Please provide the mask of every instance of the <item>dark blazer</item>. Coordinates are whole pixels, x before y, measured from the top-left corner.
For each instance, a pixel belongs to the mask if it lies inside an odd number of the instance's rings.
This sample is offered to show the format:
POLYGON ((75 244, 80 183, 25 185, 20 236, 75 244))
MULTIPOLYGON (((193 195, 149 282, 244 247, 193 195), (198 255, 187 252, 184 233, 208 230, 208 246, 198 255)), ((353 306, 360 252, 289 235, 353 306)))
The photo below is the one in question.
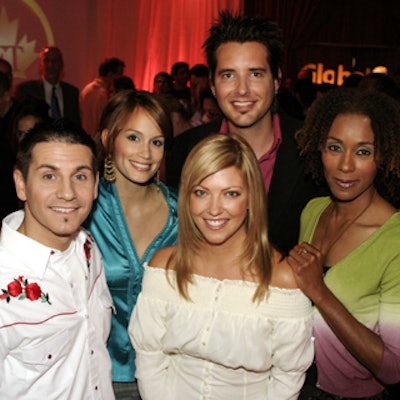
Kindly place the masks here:
MULTIPOLYGON (((278 150, 271 183, 268 195, 268 224, 270 241, 280 250, 286 254, 298 241, 301 211, 310 199, 320 195, 327 194, 325 190, 316 186, 308 175, 307 177, 304 172, 304 161, 299 156, 294 134, 302 126, 302 121, 295 119, 283 112, 279 112, 282 135, 282 141, 278 150)), ((167 184, 175 187, 179 186, 180 173, 186 158, 191 149, 202 139, 214 133, 218 133, 223 119, 219 119, 189 130, 175 137, 171 149, 167 152, 166 161, 166 172, 167 184)))
MULTIPOLYGON (((64 118, 69 120, 77 124, 81 125, 80 111, 79 106, 79 92, 78 88, 68 83, 61 81, 60 83, 62 91, 63 96, 64 110, 64 118)), ((17 86, 15 94, 16 98, 20 99, 27 95, 30 95, 45 100, 45 96, 44 85, 42 80, 30 80, 21 83, 17 86)))

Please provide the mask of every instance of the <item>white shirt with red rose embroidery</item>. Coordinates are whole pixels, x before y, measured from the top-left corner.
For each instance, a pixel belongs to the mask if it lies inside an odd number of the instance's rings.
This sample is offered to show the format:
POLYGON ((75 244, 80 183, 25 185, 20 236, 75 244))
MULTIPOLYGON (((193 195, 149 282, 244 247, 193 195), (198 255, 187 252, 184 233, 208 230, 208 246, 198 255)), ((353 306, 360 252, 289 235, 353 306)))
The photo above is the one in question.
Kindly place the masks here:
POLYGON ((61 252, 43 245, 16 231, 24 219, 24 211, 18 211, 3 219, 0 241, 0 399, 4 400, 45 398, 50 399, 104 399, 109 400, 114 398, 111 379, 111 363, 106 345, 110 329, 111 314, 113 306, 103 271, 100 253, 92 237, 83 228, 66 251, 61 252))

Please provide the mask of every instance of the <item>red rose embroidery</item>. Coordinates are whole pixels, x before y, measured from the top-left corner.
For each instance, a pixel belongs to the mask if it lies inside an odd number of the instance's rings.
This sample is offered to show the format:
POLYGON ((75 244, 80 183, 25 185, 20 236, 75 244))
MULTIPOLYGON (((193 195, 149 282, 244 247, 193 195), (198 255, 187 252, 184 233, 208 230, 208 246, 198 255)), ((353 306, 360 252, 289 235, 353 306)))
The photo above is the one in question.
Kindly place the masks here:
POLYGON ((0 289, 0 300, 6 300, 7 303, 9 303, 12 297, 16 297, 20 300, 28 299, 32 301, 36 301, 40 298, 43 303, 48 303, 50 306, 51 304, 48 293, 43 293, 40 287, 37 283, 29 283, 23 276, 19 276, 18 279, 15 279, 7 285, 7 289, 0 289))
POLYGON ((87 263, 87 267, 90 268, 91 253, 92 243, 89 239, 87 239, 84 244, 84 249, 87 263))
POLYGON ((14 281, 8 284, 7 289, 10 296, 14 297, 18 297, 22 292, 22 286, 20 281, 18 280, 14 280, 14 281))
POLYGON ((42 293, 41 290, 40 286, 36 283, 28 283, 25 288, 25 292, 26 296, 29 300, 34 301, 40 298, 42 293))

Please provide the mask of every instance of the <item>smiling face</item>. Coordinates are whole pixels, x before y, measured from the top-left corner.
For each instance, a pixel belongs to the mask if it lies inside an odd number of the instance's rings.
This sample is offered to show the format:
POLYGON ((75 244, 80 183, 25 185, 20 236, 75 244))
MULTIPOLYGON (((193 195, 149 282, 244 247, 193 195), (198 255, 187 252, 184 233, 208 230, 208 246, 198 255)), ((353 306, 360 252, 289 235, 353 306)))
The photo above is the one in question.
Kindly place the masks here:
POLYGON ((243 43, 233 42, 228 42, 221 45, 218 49, 216 54, 217 58, 217 65, 214 78, 213 86, 219 106, 233 128, 249 128, 260 125, 267 119, 270 114, 271 106, 273 102, 275 92, 279 87, 278 80, 273 77, 267 58, 267 49, 263 44, 256 42, 247 42, 243 43))
POLYGON ((160 166, 164 153, 164 147, 165 139, 159 127, 156 122, 146 111, 139 107, 134 110, 127 119, 124 125, 115 139, 113 157, 116 170, 116 179, 117 185, 127 181, 142 184, 146 183, 153 178, 160 166))
POLYGON ((19 230, 31 238, 47 246, 61 250, 65 250, 76 235, 80 226, 89 214, 93 201, 97 196, 97 183, 98 179, 95 175, 92 167, 93 157, 91 150, 86 146, 79 144, 74 144, 54 142, 43 142, 35 145, 32 151, 32 157, 26 180, 23 177, 21 171, 15 169, 14 178, 18 197, 24 202, 25 218, 19 230))
POLYGON ((249 191, 242 172, 236 167, 232 166, 221 170, 209 176, 192 189, 190 197, 190 213, 197 227, 208 244, 213 245, 222 245, 228 243, 242 245, 246 235, 245 222, 247 216, 247 212, 249 199, 249 191))
POLYGON ((372 130, 369 117, 357 114, 340 114, 335 119, 328 133, 326 142, 322 152, 322 161, 324 168, 325 177, 334 197, 340 201, 351 201, 361 197, 368 196, 375 191, 374 182, 378 169, 376 161, 376 150, 374 144, 374 134, 372 130))

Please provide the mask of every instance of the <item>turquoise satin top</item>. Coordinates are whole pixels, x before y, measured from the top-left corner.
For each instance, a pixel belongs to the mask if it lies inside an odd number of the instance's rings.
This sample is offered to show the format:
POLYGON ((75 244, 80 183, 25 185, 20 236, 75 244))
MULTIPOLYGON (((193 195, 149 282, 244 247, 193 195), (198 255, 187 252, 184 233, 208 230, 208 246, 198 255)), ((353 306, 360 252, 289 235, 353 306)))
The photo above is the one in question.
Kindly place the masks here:
POLYGON ((161 183, 160 187, 169 207, 169 213, 168 220, 162 231, 155 237, 140 260, 137 254, 135 247, 131 239, 115 184, 109 184, 101 177, 99 185, 99 194, 91 213, 84 225, 93 235, 102 254, 107 281, 114 303, 116 313, 112 318, 112 325, 108 344, 108 348, 112 361, 112 374, 114 382, 135 382, 135 354, 128 335, 127 329, 132 311, 136 303, 138 295, 141 289, 144 262, 148 262, 158 249, 175 244, 177 239, 177 195, 173 190, 161 183))

